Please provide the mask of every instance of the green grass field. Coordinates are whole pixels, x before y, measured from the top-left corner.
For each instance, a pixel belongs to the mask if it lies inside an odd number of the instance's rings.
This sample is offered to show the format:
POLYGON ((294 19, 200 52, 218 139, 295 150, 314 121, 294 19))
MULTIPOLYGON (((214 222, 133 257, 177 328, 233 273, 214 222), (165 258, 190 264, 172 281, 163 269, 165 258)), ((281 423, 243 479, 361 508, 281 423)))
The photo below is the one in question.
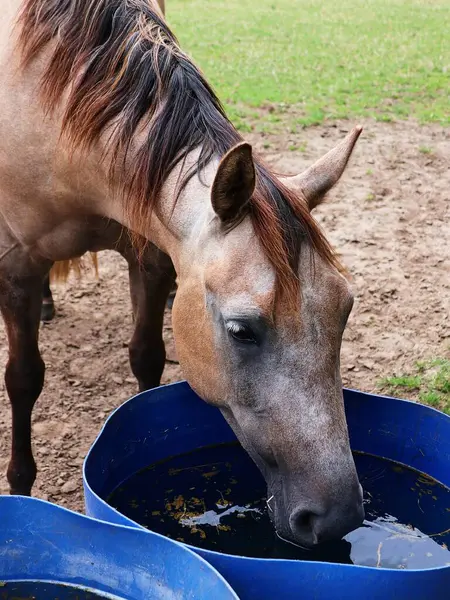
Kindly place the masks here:
POLYGON ((383 120, 415 118, 422 122, 450 123, 450 0, 298 0, 167 0, 168 19, 184 48, 203 70, 223 101, 236 124, 241 127, 257 118, 256 108, 275 104, 278 110, 266 116, 275 121, 282 105, 294 108, 287 112, 287 119, 300 124, 320 123, 325 119, 370 116, 383 120))

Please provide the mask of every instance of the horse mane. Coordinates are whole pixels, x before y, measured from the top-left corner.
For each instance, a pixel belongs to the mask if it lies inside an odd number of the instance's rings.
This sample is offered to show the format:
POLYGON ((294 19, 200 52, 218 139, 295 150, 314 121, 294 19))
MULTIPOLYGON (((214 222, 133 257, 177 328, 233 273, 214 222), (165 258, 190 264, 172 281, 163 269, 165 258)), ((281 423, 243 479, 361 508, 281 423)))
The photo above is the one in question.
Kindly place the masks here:
MULTIPOLYGON (((158 202, 163 185, 171 171, 195 149, 200 149, 198 160, 179 183, 178 192, 215 157, 219 158, 242 139, 227 117, 218 98, 199 70, 180 48, 176 38, 151 0, 25 0, 18 21, 20 28, 19 45, 23 69, 47 47, 50 55, 40 83, 43 105, 52 112, 65 97, 62 131, 72 144, 86 150, 98 142, 102 135, 107 135, 111 178, 122 172, 121 184, 125 195, 125 208, 131 226, 149 218, 158 202), (141 141, 136 145, 136 133, 141 141)), ((337 259, 327 241, 301 198, 285 187, 269 170, 260 159, 256 158, 257 186, 248 206, 255 232, 266 255, 276 271, 277 292, 293 300, 298 298, 298 262, 302 243, 305 239, 326 262, 339 267, 337 259)))

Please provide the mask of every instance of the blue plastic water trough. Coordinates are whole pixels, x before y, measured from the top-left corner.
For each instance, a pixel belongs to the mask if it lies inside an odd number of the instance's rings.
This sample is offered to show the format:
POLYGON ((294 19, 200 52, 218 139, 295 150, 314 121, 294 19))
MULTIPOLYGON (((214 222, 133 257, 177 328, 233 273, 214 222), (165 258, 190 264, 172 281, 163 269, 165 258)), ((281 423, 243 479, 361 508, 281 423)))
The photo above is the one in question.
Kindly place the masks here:
POLYGON ((0 496, 0 599, 35 598, 39 600, 95 598, 102 597, 126 600, 230 600, 238 598, 221 575, 205 561, 182 545, 159 535, 132 528, 101 522, 37 499, 18 496, 0 496))
MULTIPOLYGON (((125 480, 148 465, 172 456, 189 452, 201 447, 234 441, 235 437, 219 411, 200 400, 185 382, 163 387, 137 395, 117 409, 109 418, 86 458, 84 468, 85 501, 87 514, 103 520, 138 527, 138 525, 109 506, 105 499, 125 480)), ((426 600, 450 597, 450 567, 414 570, 400 570, 320 562, 248 558, 218 553, 188 546, 210 562, 227 580, 242 600, 273 600, 277 598, 305 600, 391 600, 403 598, 410 600, 426 600)), ((450 487, 450 418, 436 410, 411 402, 345 390, 346 410, 352 449, 393 460, 427 474, 445 485, 450 487)))

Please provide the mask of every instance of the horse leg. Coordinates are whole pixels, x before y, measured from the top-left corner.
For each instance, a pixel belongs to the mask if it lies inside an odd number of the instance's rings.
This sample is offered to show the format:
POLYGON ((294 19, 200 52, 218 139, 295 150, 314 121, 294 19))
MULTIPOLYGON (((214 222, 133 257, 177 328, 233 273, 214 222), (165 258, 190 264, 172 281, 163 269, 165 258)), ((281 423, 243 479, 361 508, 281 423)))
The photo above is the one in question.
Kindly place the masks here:
POLYGON ((40 318, 42 322, 50 322, 54 318, 55 314, 55 308, 51 290, 50 285, 50 279, 48 274, 46 276, 43 283, 43 296, 41 312, 41 316, 40 318))
POLYGON ((9 347, 9 356, 5 373, 5 382, 11 405, 12 415, 12 436, 11 457, 7 472, 7 476, 11 494, 30 495, 36 476, 36 466, 33 456, 31 444, 31 416, 34 405, 42 390, 44 379, 45 366, 38 349, 38 336, 42 298, 42 276, 29 276, 28 277, 1 279, 0 284, 0 308, 6 325, 9 347))
POLYGON ((134 332, 129 347, 129 354, 131 369, 137 379, 140 392, 149 389, 159 386, 165 363, 166 353, 162 334, 165 305, 169 294, 173 286, 175 275, 172 263, 168 257, 155 250, 155 262, 150 264, 146 262, 145 267, 139 265, 133 257, 128 257, 129 269, 130 290, 135 324, 134 332))

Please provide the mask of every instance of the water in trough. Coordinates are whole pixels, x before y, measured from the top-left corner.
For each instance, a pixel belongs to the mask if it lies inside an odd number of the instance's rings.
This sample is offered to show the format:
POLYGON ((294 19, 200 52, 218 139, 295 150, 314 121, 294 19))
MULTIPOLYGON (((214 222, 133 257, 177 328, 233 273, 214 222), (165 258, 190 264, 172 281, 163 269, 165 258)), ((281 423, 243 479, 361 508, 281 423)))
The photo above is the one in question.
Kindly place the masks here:
POLYGON ((151 530, 201 548, 229 554, 252 557, 326 561, 398 569, 426 569, 450 564, 450 490, 427 476, 397 463, 375 456, 355 452, 354 457, 360 480, 363 487, 366 519, 363 525, 339 542, 322 546, 316 550, 308 551, 280 540, 274 532, 267 509, 265 482, 253 462, 238 443, 232 443, 203 448, 156 463, 137 473, 119 486, 107 501, 121 513, 151 530))
POLYGON ((53 582, 37 581, 16 581, 12 582, 0 582, 0 600, 109 600, 122 600, 117 596, 95 591, 90 589, 53 582))

